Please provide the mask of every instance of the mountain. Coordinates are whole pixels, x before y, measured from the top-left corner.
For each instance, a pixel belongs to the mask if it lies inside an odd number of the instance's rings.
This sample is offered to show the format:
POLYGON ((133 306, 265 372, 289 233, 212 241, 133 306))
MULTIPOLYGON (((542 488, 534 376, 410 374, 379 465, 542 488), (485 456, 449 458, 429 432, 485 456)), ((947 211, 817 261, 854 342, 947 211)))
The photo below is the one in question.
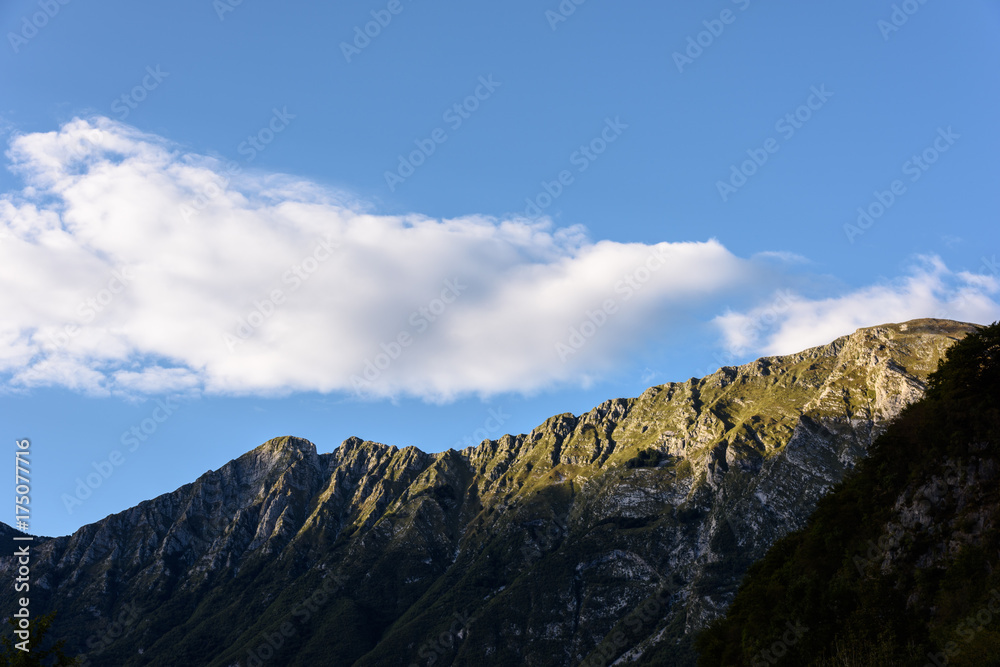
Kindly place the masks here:
MULTIPOLYGON (((584 415, 554 415, 528 434, 508 435, 462 450, 434 454, 350 438, 330 453, 318 453, 313 443, 293 437, 276 438, 173 492, 35 546, 32 565, 32 613, 59 611, 52 631, 95 665, 603 665, 625 655, 643 664, 694 665, 693 636, 727 609, 747 568, 788 532, 802 528, 821 497, 844 479, 894 417, 923 395, 927 378, 948 348, 978 327, 944 320, 918 320, 858 330, 821 347, 720 370, 706 377, 652 387, 636 398, 608 400, 584 415)), ((0 576, 12 578, 16 563, 0 557, 0 576)), ((0 604, 13 608, 13 590, 0 589, 0 604)))
POLYGON ((993 324, 949 349, 946 362, 932 377, 925 399, 907 409, 876 442, 852 475, 821 502, 805 528, 780 540, 762 561, 752 567, 725 619, 718 620, 699 640, 703 666, 780 664, 823 667, 830 665, 914 665, 988 667, 1000 665, 1000 391, 1000 325, 993 324))

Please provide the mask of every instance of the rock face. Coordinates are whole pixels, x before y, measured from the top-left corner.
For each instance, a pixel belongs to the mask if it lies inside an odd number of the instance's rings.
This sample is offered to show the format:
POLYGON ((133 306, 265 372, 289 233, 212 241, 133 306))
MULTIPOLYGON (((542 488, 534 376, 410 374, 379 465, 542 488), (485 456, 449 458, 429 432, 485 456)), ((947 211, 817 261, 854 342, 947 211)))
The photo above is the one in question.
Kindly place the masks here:
MULTIPOLYGON (((891 423, 845 481, 821 499, 802 530, 782 537, 748 572, 726 614, 698 636, 699 665, 745 667, 777 663, 815 667, 838 665, 948 665, 954 667, 1000 666, 1000 510, 1000 401, 1000 324, 992 324, 967 337, 948 350, 947 359, 929 381, 924 398, 891 423)), ((642 656, 647 664, 658 664, 655 650, 642 656)))
MULTIPOLYGON (((976 327, 941 319, 869 328, 794 355, 764 358, 698 379, 652 387, 637 398, 609 400, 582 416, 556 415, 528 434, 510 435, 459 451, 430 454, 350 438, 330 454, 318 454, 313 443, 293 437, 277 438, 178 490, 34 547, 32 606, 35 614, 59 610, 53 632, 96 665, 594 665, 635 659, 667 645, 676 664, 694 664, 690 636, 726 609, 746 568, 780 537, 804 524, 818 499, 853 467, 889 420, 923 393, 924 381, 946 348, 976 327)), ((0 557, 0 577, 11 577, 15 564, 0 557)), ((4 608, 13 608, 13 590, 0 592, 4 608)))

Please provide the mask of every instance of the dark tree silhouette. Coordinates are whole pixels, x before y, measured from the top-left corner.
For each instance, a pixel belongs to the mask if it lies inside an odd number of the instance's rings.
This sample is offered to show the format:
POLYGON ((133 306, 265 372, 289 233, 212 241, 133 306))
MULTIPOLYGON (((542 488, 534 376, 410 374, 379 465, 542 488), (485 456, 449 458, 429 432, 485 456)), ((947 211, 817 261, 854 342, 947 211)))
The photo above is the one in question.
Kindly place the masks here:
MULTIPOLYGON (((42 648, 55 617, 56 611, 35 620, 32 624, 32 637, 29 642, 30 652, 26 652, 16 648, 13 636, 7 635, 0 638, 0 667, 74 667, 80 664, 78 659, 67 656, 64 651, 65 640, 56 641, 48 649, 42 648)), ((18 629, 17 620, 10 616, 6 623, 11 626, 11 631, 18 629)))

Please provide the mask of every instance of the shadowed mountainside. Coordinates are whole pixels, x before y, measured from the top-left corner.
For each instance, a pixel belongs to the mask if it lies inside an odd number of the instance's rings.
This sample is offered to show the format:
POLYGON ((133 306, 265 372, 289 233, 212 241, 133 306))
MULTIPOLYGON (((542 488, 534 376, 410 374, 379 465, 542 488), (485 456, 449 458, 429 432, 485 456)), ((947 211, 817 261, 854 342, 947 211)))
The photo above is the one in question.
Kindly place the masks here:
POLYGON ((753 566, 726 618, 717 622, 699 639, 704 667, 773 664, 780 656, 782 664, 821 667, 840 665, 953 665, 957 667, 988 667, 1000 665, 1000 421, 1000 326, 993 324, 950 349, 945 363, 931 378, 925 399, 907 409, 875 444, 870 455, 845 482, 823 500, 805 528, 779 541, 763 560, 753 566))

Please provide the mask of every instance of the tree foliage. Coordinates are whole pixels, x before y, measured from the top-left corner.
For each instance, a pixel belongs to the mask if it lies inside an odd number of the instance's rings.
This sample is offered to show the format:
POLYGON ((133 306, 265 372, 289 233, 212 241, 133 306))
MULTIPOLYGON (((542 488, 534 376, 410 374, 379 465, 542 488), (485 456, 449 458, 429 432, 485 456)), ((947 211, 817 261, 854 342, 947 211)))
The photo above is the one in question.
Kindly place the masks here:
POLYGON ((963 665, 1000 666, 1000 614, 988 611, 1000 595, 1000 501, 992 471, 1000 470, 1000 325, 994 323, 954 344, 929 379, 926 397, 907 408, 873 445, 868 457, 820 503, 804 529, 786 536, 749 570, 729 611, 698 637, 699 665, 707 667, 781 664, 812 667, 935 664, 963 665), (893 506, 904 495, 909 502, 922 503, 931 524, 918 523, 905 530, 891 527, 899 514, 893 506), (805 625, 809 630, 790 644, 785 633, 789 623, 805 625), (944 484, 932 501, 906 495, 944 484), (979 479, 975 490, 968 486, 968 473, 979 479), (947 487, 948 465, 957 471, 947 487), (954 550, 945 557, 925 557, 945 550, 954 550), (957 531, 973 531, 956 540, 957 531))
MULTIPOLYGON (((28 645, 31 651, 24 651, 16 647, 15 637, 6 635, 0 638, 0 667, 69 667, 79 665, 78 659, 69 657, 64 651, 65 640, 54 641, 48 648, 43 648, 57 612, 52 612, 33 621, 30 628, 31 632, 31 638, 28 645)), ((7 619, 7 623, 11 628, 11 633, 19 627, 16 619, 12 617, 7 619)))

